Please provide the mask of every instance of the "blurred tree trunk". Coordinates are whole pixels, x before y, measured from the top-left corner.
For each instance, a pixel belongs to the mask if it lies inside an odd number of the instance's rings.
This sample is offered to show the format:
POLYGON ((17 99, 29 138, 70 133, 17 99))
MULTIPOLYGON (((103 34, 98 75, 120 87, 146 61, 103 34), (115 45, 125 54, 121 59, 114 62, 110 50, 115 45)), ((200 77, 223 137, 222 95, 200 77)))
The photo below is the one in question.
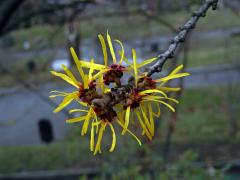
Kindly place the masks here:
POLYGON ((8 24, 12 17, 20 6, 25 0, 7 0, 9 1, 5 1, 1 2, 1 7, 0 24, 0 35, 4 29, 8 24))
POLYGON ((65 30, 65 34, 67 41, 68 58, 72 66, 73 64, 74 66, 74 61, 70 51, 70 47, 73 47, 76 53, 80 60, 80 51, 79 47, 80 43, 80 34, 78 30, 77 26, 74 20, 75 19, 70 19, 66 26, 65 30))
POLYGON ((236 106, 235 101, 237 102, 236 98, 236 94, 235 94, 237 90, 233 84, 229 84, 227 87, 227 94, 226 98, 227 110, 229 121, 229 136, 232 138, 236 138, 236 137, 238 130, 238 125, 237 120, 238 120, 237 116, 237 112, 235 106, 236 106))
MULTIPOLYGON (((237 137, 236 136, 238 131, 238 125, 237 120, 238 122, 236 106, 237 108, 238 106, 239 101, 237 96, 238 94, 238 90, 237 86, 232 83, 228 83, 225 95, 226 113, 227 114, 228 126, 229 129, 228 130, 229 137, 233 139, 237 137)), ((224 46, 225 50, 224 58, 226 59, 230 59, 228 52, 229 50, 230 45, 229 42, 235 40, 233 39, 238 35, 234 34, 237 32, 233 32, 235 33, 230 35, 234 38, 227 37, 226 37, 224 46)))
POLYGON ((33 1, 27 0, 29 1, 21 0, 5 0, 3 3, 2 0, 0 4, 0 10, 1 14, 0 19, 0 35, 3 35, 8 33, 18 28, 22 28, 24 24, 26 24, 33 21, 33 19, 38 22, 40 21, 44 21, 44 23, 53 25, 53 22, 58 22, 56 23, 61 24, 62 20, 64 17, 65 19, 64 14, 57 15, 54 13, 63 11, 65 9, 72 9, 77 11, 76 15, 83 11, 88 4, 93 4, 96 2, 93 0, 71 1, 65 1, 69 3, 63 3, 65 4, 58 3, 54 5, 50 5, 44 1, 33 1), (24 5, 20 11, 20 13, 18 9, 23 2, 27 2, 24 5), (28 4, 32 7, 31 9, 27 8, 28 4), (54 14, 53 15, 55 16, 48 16, 50 15, 54 14), (57 17, 60 16, 60 18, 57 17), (12 16, 15 15, 14 17, 12 16))
MULTIPOLYGON (((164 144, 163 155, 166 161, 168 159, 171 149, 172 137, 175 131, 176 122, 177 122, 179 118, 178 113, 179 104, 174 104, 173 106, 175 109, 175 113, 171 113, 170 121, 169 122, 167 128, 167 132, 164 144)), ((187 66, 188 60, 189 45, 190 39, 190 34, 185 41, 185 43, 183 47, 183 60, 182 65, 183 63, 184 67, 182 70, 184 72, 187 66)), ((180 78, 178 81, 178 86, 176 86, 181 88, 181 91, 180 91, 175 94, 174 94, 172 98, 179 100, 181 99, 183 91, 184 91, 184 78, 180 78)), ((177 65, 177 61, 173 61, 171 69, 174 69, 177 65)))

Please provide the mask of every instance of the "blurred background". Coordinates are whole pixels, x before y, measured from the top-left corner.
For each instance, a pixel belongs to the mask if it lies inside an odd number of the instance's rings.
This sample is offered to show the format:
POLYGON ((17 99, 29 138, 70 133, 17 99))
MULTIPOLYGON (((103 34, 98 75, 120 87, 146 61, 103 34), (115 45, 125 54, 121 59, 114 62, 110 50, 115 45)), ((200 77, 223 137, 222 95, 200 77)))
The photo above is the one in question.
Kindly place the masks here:
MULTIPOLYGON (((165 51, 171 39, 179 28, 205 0, 198 0, 97 0, 0 0, 0 179, 240 179, 240 103, 240 6, 240 0, 220 0, 217 12, 209 10, 206 17, 201 19, 194 30, 189 35, 185 43, 177 49, 175 57, 169 60, 164 67, 164 72, 155 76, 159 78, 181 63, 185 65, 184 71, 191 73, 190 77, 176 81, 169 85, 182 87, 182 91, 170 96, 180 99, 181 103, 176 107, 177 111, 174 115, 162 106, 162 117, 156 120, 157 132, 153 141, 149 142, 143 138, 144 145, 140 148, 133 138, 128 135, 122 137, 118 131, 118 141, 116 150, 112 153, 108 153, 105 145, 102 155, 93 156, 89 149, 89 136, 81 137, 81 124, 65 124, 65 119, 70 118, 66 110, 54 115, 52 111, 61 100, 52 100, 48 98, 50 90, 72 91, 70 87, 60 80, 51 76, 49 71, 53 69, 57 71, 61 70, 61 64, 65 64, 75 71, 69 51, 70 46, 74 47, 80 59, 88 60, 93 58, 99 63, 103 63, 100 45, 97 37, 98 33, 105 34, 108 30, 113 38, 119 39, 124 43, 127 56, 131 57, 131 48, 136 48, 139 61, 159 54, 165 51)), ((105 135, 103 144, 109 145, 111 141, 111 135, 105 135)))

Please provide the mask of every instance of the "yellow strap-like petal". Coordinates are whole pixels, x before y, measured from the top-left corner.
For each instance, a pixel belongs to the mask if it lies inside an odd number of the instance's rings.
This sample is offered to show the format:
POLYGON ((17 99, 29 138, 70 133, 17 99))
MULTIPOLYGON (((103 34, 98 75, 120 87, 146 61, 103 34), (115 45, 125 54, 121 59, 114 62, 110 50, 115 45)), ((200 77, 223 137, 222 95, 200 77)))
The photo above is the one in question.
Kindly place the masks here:
POLYGON ((89 123, 92 116, 92 111, 93 110, 89 109, 88 114, 87 113, 86 118, 83 125, 82 130, 82 135, 86 134, 87 132, 89 123))
POLYGON ((100 34, 99 33, 98 37, 100 41, 102 48, 103 55, 104 59, 104 65, 107 66, 108 64, 108 62, 107 49, 105 41, 102 35, 100 34))
POLYGON ((163 104, 173 111, 174 113, 175 111, 175 109, 169 104, 165 102, 160 100, 153 99, 151 100, 142 100, 145 101, 155 101, 163 104))
POLYGON ((79 87, 78 84, 75 83, 71 78, 66 75, 62 73, 59 73, 54 71, 50 71, 53 75, 61 78, 70 84, 77 88, 79 87))
POLYGON ((118 119, 119 117, 120 122, 124 124, 124 111, 119 112, 117 114, 118 119))
POLYGON ((147 128, 149 131, 151 135, 152 137, 153 135, 153 129, 151 129, 151 125, 146 115, 146 110, 144 106, 145 105, 140 104, 140 107, 144 121, 147 127, 147 128))
MULTIPOLYGON (((81 60, 79 61, 82 67, 90 69, 91 67, 91 63, 86 61, 81 60)), ((93 65, 93 69, 96 70, 101 70, 107 67, 104 65, 99 64, 95 63, 93 65)))
POLYGON ((145 125, 138 111, 136 111, 137 116, 141 126, 149 139, 152 140, 152 137, 145 125))
POLYGON ((178 78, 188 76, 191 74, 187 73, 179 73, 181 74, 176 74, 167 76, 163 78, 156 80, 156 82, 161 82, 168 81, 169 80, 178 78))
POLYGON ((54 93, 67 94, 65 95, 69 94, 69 93, 61 91, 53 90, 54 91, 50 91, 50 93, 54 93))
POLYGON ((127 107, 125 116, 125 120, 124 127, 122 133, 123 136, 126 132, 128 128, 129 121, 130 115, 130 107, 131 106, 127 107))
POLYGON ((104 92, 105 94, 105 89, 106 91, 104 82, 103 73, 100 77, 100 81, 101 85, 100 86, 103 94, 104 92))
MULTIPOLYGON (((140 140, 128 129, 127 128, 127 132, 135 138, 141 147, 142 144, 140 140)), ((118 119, 117 122, 123 129, 124 127, 124 126, 118 119)))
POLYGON ((155 131, 155 129, 153 117, 153 113, 151 103, 148 103, 149 117, 150 121, 150 125, 152 132, 152 137, 154 135, 155 131))
POLYGON ((62 63, 62 67, 67 75, 73 80, 75 84, 80 84, 76 79, 75 77, 69 69, 63 64, 62 63))
POLYGON ((89 105, 87 103, 83 102, 78 99, 77 98, 77 102, 81 105, 85 107, 88 107, 89 105))
POLYGON ((115 150, 116 142, 116 136, 115 131, 112 124, 110 123, 108 123, 111 129, 112 133, 112 143, 111 147, 109 151, 112 152, 113 152, 114 148, 115 150))
POLYGON ((99 127, 98 129, 100 122, 101 124, 101 120, 99 121, 98 122, 98 118, 92 107, 89 108, 92 110, 92 111, 94 119, 93 125, 96 126, 96 133, 98 133, 98 131, 99 127))
POLYGON ((180 65, 174 69, 170 74, 171 75, 178 73, 179 71, 183 69, 184 66, 182 65, 180 65))
POLYGON ((85 74, 84 78, 83 82, 84 80, 84 89, 87 89, 88 88, 89 78, 88 80, 88 75, 85 74))
POLYGON ((94 125, 92 126, 97 126, 101 124, 102 122, 103 121, 99 121, 91 123, 94 125))
POLYGON ((104 129, 105 131, 106 123, 102 123, 101 126, 100 131, 99 129, 98 139, 95 149, 94 154, 95 156, 98 152, 101 153, 101 143, 103 135, 104 129))
POLYGON ((155 102, 155 103, 157 107, 158 113, 157 111, 156 117, 160 117, 161 113, 161 111, 160 106, 158 102, 155 102))
POLYGON ((82 117, 78 117, 69 119, 66 120, 66 123, 73 123, 80 122, 86 119, 86 116, 80 116, 82 117))
POLYGON ((138 80, 138 76, 137 61, 136 53, 135 49, 132 49, 133 61, 134 72, 135 84, 136 88, 137 86, 138 80))
POLYGON ((94 61, 92 58, 90 63, 91 65, 91 66, 89 70, 89 75, 88 78, 90 82, 92 79, 92 75, 94 71, 94 61))
POLYGON ((78 109, 73 109, 69 110, 70 115, 71 114, 77 112, 88 112, 88 110, 78 109))
POLYGON ((93 76, 92 80, 96 80, 98 77, 102 75, 108 71, 110 70, 108 69, 103 69, 101 70, 93 76))
POLYGON ((65 97, 67 95, 65 94, 56 94, 54 95, 50 95, 49 98, 61 97, 65 97))
POLYGON ((137 67, 140 68, 147 65, 151 63, 157 59, 156 57, 153 58, 145 60, 141 63, 137 64, 137 67))
POLYGON ((173 98, 164 97, 158 96, 146 96, 148 97, 143 97, 143 99, 148 99, 150 100, 157 99, 155 100, 164 99, 170 100, 178 104, 179 102, 179 101, 173 98))
POLYGON ((112 41, 110 36, 107 31, 107 39, 111 54, 113 61, 114 64, 116 64, 116 58, 112 43, 112 41))
POLYGON ((75 92, 71 93, 66 96, 65 97, 61 103, 59 105, 54 111, 54 113, 56 113, 60 111, 69 104, 76 98, 78 97, 78 92, 75 92))
POLYGON ((169 92, 176 92, 181 90, 181 88, 177 88, 165 87, 159 87, 158 89, 162 91, 169 92))
POLYGON ((71 47, 70 49, 71 55, 72 53, 73 58, 78 70, 80 75, 83 80, 84 80, 84 71, 83 71, 81 62, 80 62, 74 49, 71 47))
POLYGON ((92 122, 91 132, 90 143, 90 149, 93 153, 94 149, 94 140, 95 142, 94 137, 94 126, 92 122))
POLYGON ((54 98, 60 96, 65 96, 69 94, 70 93, 59 91, 53 90, 55 91, 50 91, 50 93, 59 93, 57 94, 48 96, 51 98, 54 98))
POLYGON ((124 56, 125 53, 123 45, 121 41, 116 39, 115 41, 121 46, 121 57, 119 63, 119 64, 123 64, 122 63, 124 56))
POLYGON ((151 89, 149 90, 145 90, 140 92, 139 94, 142 95, 146 95, 152 93, 159 93, 163 95, 165 97, 167 97, 166 93, 163 92, 163 91, 156 89, 151 89))

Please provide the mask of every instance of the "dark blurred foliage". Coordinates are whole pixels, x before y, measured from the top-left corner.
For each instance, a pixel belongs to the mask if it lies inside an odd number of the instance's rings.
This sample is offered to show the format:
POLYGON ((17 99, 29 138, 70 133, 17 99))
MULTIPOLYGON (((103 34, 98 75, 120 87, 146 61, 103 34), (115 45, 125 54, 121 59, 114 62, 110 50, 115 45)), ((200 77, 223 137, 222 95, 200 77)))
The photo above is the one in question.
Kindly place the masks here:
POLYGON ((52 24, 50 25, 59 24, 63 24, 67 20, 73 16, 77 16, 77 14, 82 12, 86 6, 91 4, 92 6, 100 4, 112 3, 111 8, 116 9, 120 6, 120 7, 137 6, 144 10, 149 11, 157 13, 161 13, 172 12, 182 10, 188 10, 193 5, 203 3, 199 0, 185 0, 181 1, 175 0, 154 0, 150 1, 140 0, 133 0, 129 1, 123 0, 116 1, 98 0, 58 0, 60 1, 52 0, 43 0, 39 1, 31 0, 9 0, 7 1, 0 1, 0 12, 1 16, 0 21, 0 35, 8 33, 13 30, 16 29, 29 27, 38 24, 52 24))
MULTIPOLYGON (((111 4, 110 8, 115 9, 124 9, 130 6, 140 7, 143 11, 149 11, 152 13, 163 13, 174 12, 182 10, 186 10, 189 11, 191 6, 200 4, 204 1, 200 0, 181 0, 183 1, 175 0, 153 0, 149 1, 141 0, 129 0, 131 1, 123 0, 114 1, 112 0, 58 0, 60 1, 52 0, 43 0, 39 1, 31 0, 10 0, 6 1, 0 1, 0 35, 5 34, 15 29, 24 28, 32 26, 38 24, 63 24, 67 20, 73 16, 76 16, 84 10, 86 6, 90 6, 90 8, 99 4, 111 4)), ((229 7, 235 11, 239 11, 238 7, 240 7, 240 3, 235 0, 232 1, 224 0, 224 4, 229 7)))
POLYGON ((71 0, 61 1, 44 0, 40 1, 28 0, 9 0, 7 1, 1 1, 0 6, 0 12, 1 16, 0 21, 0 35, 8 33, 13 30, 32 26, 38 24, 62 24, 66 19, 70 18, 72 11, 68 12, 69 9, 74 9, 74 12, 82 11, 86 4, 94 2, 90 0, 82 1, 71 0))

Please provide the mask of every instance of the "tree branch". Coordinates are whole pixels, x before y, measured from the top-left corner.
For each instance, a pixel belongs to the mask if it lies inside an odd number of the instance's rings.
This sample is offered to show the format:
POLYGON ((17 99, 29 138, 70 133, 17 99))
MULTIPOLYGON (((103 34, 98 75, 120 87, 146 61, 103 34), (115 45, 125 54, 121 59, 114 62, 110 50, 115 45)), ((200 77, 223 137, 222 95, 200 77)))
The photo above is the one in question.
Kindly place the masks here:
POLYGON ((147 12, 143 10, 139 10, 139 13, 144 16, 144 17, 148 19, 153 20, 161 24, 170 29, 173 33, 177 33, 177 29, 170 23, 165 20, 164 18, 159 18, 161 17, 156 16, 153 14, 147 13, 147 12))
MULTIPOLYGON (((147 76, 151 76, 153 74, 157 72, 161 72, 163 67, 163 66, 168 59, 172 58, 174 54, 176 49, 180 43, 184 42, 185 39, 189 32, 194 28, 200 17, 205 17, 205 15, 207 11, 211 6, 213 10, 216 10, 217 6, 218 0, 206 0, 203 4, 198 10, 194 12, 191 18, 185 23, 183 27, 181 27, 179 33, 175 36, 170 45, 168 49, 163 53, 159 55, 158 56, 158 60, 154 65, 149 68, 147 76)), ((112 88, 110 92, 106 94, 100 99, 96 99, 92 101, 93 105, 97 107, 102 107, 102 108, 106 107, 110 107, 114 105, 115 104, 120 103, 128 94, 131 90, 131 85, 126 85, 119 88, 112 88)))
POLYGON ((2 13, 0 17, 0 33, 2 29, 7 25, 9 21, 12 17, 16 11, 24 1, 25 0, 13 0, 9 2, 7 3, 9 4, 4 4, 4 6, 6 6, 2 11, 2 13))
POLYGON ((21 23, 30 21, 33 18, 39 15, 46 14, 51 14, 64 9, 69 8, 73 8, 79 6, 77 5, 81 5, 83 6, 82 9, 84 9, 85 5, 96 2, 93 0, 84 0, 80 1, 73 1, 72 3, 66 4, 62 4, 51 6, 37 10, 38 11, 33 11, 21 17, 17 18, 14 22, 9 24, 8 26, 4 27, 5 26, 0 26, 0 36, 5 34, 14 29, 15 29, 21 25, 21 23))
POLYGON ((164 65, 167 60, 173 57, 176 49, 180 43, 184 42, 186 37, 188 34, 195 26, 200 17, 205 17, 207 11, 211 6, 213 10, 215 10, 217 6, 218 0, 206 0, 204 4, 196 11, 195 11, 190 19, 181 27, 179 32, 173 39, 168 49, 163 53, 159 55, 158 54, 158 59, 156 63, 152 66, 149 68, 147 76, 151 76, 153 74, 157 72, 161 72, 164 65))

